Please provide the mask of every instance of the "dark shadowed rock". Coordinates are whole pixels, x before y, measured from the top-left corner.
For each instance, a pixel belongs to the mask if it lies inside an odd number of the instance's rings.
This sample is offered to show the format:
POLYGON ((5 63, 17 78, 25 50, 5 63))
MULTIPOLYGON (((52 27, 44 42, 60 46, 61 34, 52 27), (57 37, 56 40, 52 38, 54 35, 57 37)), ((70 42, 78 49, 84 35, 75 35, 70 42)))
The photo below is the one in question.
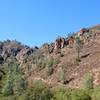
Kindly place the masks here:
POLYGON ((2 64, 4 60, 2 56, 0 54, 0 64, 2 64))

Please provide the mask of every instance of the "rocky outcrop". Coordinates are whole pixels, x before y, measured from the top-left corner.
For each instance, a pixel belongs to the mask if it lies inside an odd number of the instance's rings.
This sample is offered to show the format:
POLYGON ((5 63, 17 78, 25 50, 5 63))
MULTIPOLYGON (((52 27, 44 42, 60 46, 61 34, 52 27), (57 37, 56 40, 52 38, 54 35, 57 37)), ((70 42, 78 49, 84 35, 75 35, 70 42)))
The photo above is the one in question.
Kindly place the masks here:
POLYGON ((16 55, 16 59, 21 63, 23 63, 27 57, 28 56, 32 54, 34 50, 35 49, 29 48, 24 48, 16 55))

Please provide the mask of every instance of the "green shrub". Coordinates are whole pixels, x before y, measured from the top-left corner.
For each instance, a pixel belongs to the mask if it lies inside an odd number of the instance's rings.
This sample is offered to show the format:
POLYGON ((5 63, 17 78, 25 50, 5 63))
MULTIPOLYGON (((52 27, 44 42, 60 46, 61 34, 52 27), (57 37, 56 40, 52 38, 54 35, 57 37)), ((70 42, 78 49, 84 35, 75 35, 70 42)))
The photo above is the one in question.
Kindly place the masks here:
POLYGON ((86 74, 83 79, 83 81, 82 85, 84 89, 88 90, 93 89, 93 76, 89 74, 86 74))
POLYGON ((50 100, 93 100, 91 98, 86 91, 77 89, 66 89, 62 88, 58 88, 54 90, 53 94, 54 94, 52 99, 50 100))
POLYGON ((55 58, 54 61, 53 65, 56 65, 60 63, 60 58, 58 57, 59 58, 55 58))
POLYGON ((14 95, 12 94, 14 94, 13 87, 13 81, 12 80, 8 80, 3 88, 2 92, 4 96, 14 95))
POLYGON ((38 82, 36 82, 33 86, 28 92, 29 99, 27 100, 50 100, 51 96, 52 98, 52 94, 50 90, 50 89, 43 85, 43 82, 42 84, 39 80, 38 82))
MULTIPOLYGON (((16 97, 16 100, 30 100, 29 98, 29 93, 27 91, 24 93, 16 97)), ((31 100, 32 100, 32 99, 31 100)))
POLYGON ((81 61, 80 54, 81 50, 83 46, 83 41, 79 38, 81 37, 77 37, 76 40, 76 53, 77 51, 76 63, 79 63, 81 61))
POLYGON ((92 100, 100 100, 100 88, 96 89, 94 89, 92 96, 92 100))
POLYGON ((51 59, 47 61, 46 66, 46 72, 48 76, 52 74, 53 72, 54 59, 52 57, 51 59))
POLYGON ((60 82, 64 84, 66 80, 65 79, 65 70, 62 68, 60 71, 58 79, 60 82))
POLYGON ((70 100, 69 97, 70 96, 66 94, 66 90, 63 88, 58 88, 54 90, 52 99, 50 100, 70 100))
POLYGON ((81 60, 78 56, 75 60, 75 65, 79 66, 79 64, 81 61, 81 60))
POLYGON ((9 96, 5 97, 4 95, 4 97, 0 97, 0 100, 19 100, 15 97, 17 96, 11 95, 13 96, 9 96))
POLYGON ((71 100, 91 100, 91 97, 83 91, 81 90, 73 90, 71 93, 71 100))
POLYGON ((8 71, 6 75, 6 79, 2 90, 3 95, 6 96, 13 95, 14 93, 13 86, 14 88, 14 82, 13 84, 14 80, 13 73, 14 71, 12 66, 6 66, 8 67, 8 71))
POLYGON ((4 83, 4 85, 2 89, 2 91, 3 95, 10 96, 8 95, 18 94, 18 95, 22 93, 22 91, 26 89, 26 84, 27 86, 26 82, 27 83, 24 77, 23 78, 23 74, 22 74, 20 69, 18 65, 15 63, 10 63, 8 66, 8 71, 6 75, 7 78, 6 79, 4 83))
POLYGON ((32 54, 32 60, 33 64, 35 64, 37 68, 38 71, 43 70, 41 69, 45 68, 46 64, 46 60, 43 54, 40 50, 37 51, 32 54))

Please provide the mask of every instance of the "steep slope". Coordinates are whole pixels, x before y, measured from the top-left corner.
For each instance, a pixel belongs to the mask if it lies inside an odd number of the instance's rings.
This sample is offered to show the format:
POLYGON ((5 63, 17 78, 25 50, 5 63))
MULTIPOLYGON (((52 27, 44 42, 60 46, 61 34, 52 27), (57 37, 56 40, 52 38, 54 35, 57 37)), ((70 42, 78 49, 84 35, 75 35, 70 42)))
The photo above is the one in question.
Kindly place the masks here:
POLYGON ((52 74, 50 76, 46 77, 43 76, 45 75, 42 75, 46 72, 44 71, 43 70, 32 74, 29 78, 30 81, 31 79, 31 82, 35 80, 41 80, 47 84, 54 86, 58 85, 62 85, 72 87, 80 87, 83 80, 84 75, 88 74, 89 73, 93 75, 94 79, 94 84, 96 85, 100 85, 100 79, 99 81, 100 71, 100 31, 97 30, 100 28, 100 26, 96 26, 91 29, 88 29, 93 33, 95 32, 93 31, 94 29, 96 33, 95 34, 97 35, 92 35, 94 36, 87 39, 89 40, 85 42, 82 49, 81 50, 80 57, 81 55, 81 63, 80 61, 78 65, 76 61, 77 54, 76 45, 75 43, 71 49, 69 46, 66 46, 62 49, 61 49, 59 54, 51 53, 52 54, 47 54, 47 55, 49 58, 52 57, 55 59, 59 59, 59 63, 53 66, 53 70, 54 70, 52 74), (66 80, 65 84, 62 84, 59 80, 59 76, 60 72, 62 69, 63 67, 65 71, 64 74, 65 72, 65 80, 66 80))

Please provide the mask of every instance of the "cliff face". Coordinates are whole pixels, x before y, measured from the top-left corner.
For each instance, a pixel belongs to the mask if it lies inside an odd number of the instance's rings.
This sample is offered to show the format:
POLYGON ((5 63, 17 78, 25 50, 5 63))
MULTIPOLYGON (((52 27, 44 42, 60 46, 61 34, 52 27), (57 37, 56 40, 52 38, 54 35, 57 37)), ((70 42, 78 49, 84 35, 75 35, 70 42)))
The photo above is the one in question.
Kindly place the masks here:
MULTIPOLYGON (((82 39, 83 45, 82 43, 82 48, 81 48, 79 53, 80 59, 80 61, 77 60, 77 45, 76 40, 75 40, 78 35, 79 32, 75 34, 74 34, 70 37, 61 38, 65 40, 64 44, 63 46, 59 41, 59 39, 53 43, 49 44, 45 44, 40 48, 31 48, 20 43, 16 41, 12 41, 8 40, 3 42, 0 42, 0 66, 4 65, 2 64, 9 63, 13 58, 15 62, 18 62, 23 72, 27 78, 29 82, 30 86, 34 80, 40 80, 47 84, 52 86, 61 85, 72 87, 80 87, 80 85, 82 81, 85 74, 89 73, 93 75, 95 85, 100 85, 100 79, 99 81, 100 71, 100 25, 98 25, 91 28, 88 28, 88 32, 87 29, 83 32, 81 29, 80 33, 83 33, 80 35, 80 39, 82 39), (62 82, 61 78, 61 74, 63 70, 63 74, 64 82, 62 82)), ((1 79, 4 73, 4 69, 3 71, 1 66, 0 68, 0 79, 1 79)))

